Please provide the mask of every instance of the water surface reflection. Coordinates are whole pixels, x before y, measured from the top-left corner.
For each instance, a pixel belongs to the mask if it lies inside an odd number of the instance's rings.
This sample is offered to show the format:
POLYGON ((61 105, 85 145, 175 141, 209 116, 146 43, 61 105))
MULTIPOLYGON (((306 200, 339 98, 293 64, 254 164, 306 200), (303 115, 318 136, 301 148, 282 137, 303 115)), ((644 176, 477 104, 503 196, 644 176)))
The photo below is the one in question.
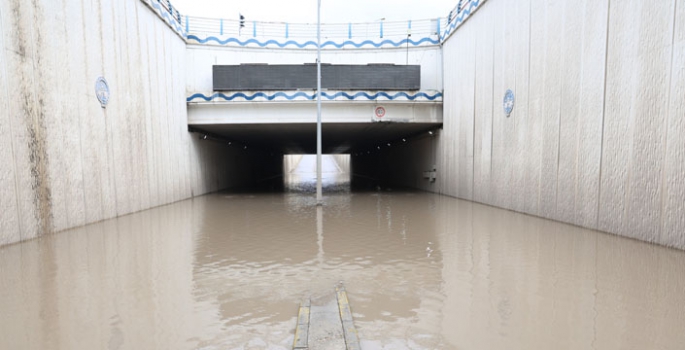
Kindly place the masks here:
POLYGON ((685 253, 441 196, 415 192, 338 193, 326 195, 324 207, 317 210, 311 193, 290 192, 282 194, 215 194, 184 201, 0 249, 0 349, 290 349, 298 304, 304 294, 329 290, 340 280, 345 282, 364 349, 681 349, 685 341, 685 253))

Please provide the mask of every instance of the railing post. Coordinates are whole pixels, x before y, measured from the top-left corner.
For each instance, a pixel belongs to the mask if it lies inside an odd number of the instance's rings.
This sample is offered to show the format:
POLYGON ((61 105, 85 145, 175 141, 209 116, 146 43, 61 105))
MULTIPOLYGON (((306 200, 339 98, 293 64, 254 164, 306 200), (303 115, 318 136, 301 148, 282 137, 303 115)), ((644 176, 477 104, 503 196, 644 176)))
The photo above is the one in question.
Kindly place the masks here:
POLYGON ((383 38, 383 22, 381 19, 380 24, 380 38, 383 38))
POLYGON ((352 37, 352 27, 351 23, 348 23, 348 39, 351 39, 352 37))
POLYGON ((437 18, 436 23, 436 33, 437 33, 439 37, 440 35, 441 30, 440 18, 437 18))
POLYGON ((285 28, 285 37, 286 39, 289 38, 289 23, 284 24, 286 25, 285 28))
POLYGON ((187 34, 189 31, 189 17, 187 14, 185 17, 186 24, 185 22, 185 30, 187 34))
POLYGON ((253 37, 256 37, 257 32, 257 28, 256 21, 253 21, 253 37))
POLYGON ((224 33, 224 28, 223 19, 220 19, 220 35, 223 35, 224 33))

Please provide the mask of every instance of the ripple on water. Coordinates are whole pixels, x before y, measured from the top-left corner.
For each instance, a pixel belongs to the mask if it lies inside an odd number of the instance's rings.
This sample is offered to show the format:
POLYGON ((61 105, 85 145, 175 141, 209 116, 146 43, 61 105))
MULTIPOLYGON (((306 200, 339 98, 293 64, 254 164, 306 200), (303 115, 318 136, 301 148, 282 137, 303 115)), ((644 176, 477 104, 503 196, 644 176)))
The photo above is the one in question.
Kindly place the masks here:
POLYGON ((290 349, 300 297, 330 291, 336 283, 344 280, 363 349, 581 349, 594 347, 604 349, 676 349, 685 342, 685 319, 680 311, 685 303, 685 253, 445 197, 417 192, 328 193, 323 207, 317 208, 312 193, 289 192, 281 194, 219 194, 204 196, 0 249, 0 349, 41 349, 158 348, 171 349, 290 349))

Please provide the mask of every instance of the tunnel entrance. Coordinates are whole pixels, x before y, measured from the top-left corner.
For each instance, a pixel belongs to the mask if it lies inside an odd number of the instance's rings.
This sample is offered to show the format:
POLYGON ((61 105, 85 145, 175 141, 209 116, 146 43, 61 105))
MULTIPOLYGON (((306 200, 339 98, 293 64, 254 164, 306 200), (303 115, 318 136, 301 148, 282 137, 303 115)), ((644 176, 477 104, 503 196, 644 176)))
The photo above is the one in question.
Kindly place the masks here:
MULTIPOLYGON (((312 154, 289 154, 283 156, 283 187, 286 192, 310 192, 314 193, 316 191, 317 171, 316 155, 312 154)), ((321 163, 322 171, 322 185, 325 192, 349 192, 351 176, 350 169, 350 154, 323 154, 321 163)))

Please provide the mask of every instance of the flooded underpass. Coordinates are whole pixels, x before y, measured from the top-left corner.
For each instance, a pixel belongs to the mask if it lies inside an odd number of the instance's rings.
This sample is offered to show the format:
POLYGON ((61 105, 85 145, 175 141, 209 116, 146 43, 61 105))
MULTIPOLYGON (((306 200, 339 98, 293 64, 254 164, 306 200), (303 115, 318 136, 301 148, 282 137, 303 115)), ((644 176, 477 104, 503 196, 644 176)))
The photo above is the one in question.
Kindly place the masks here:
POLYGON ((311 190, 312 173, 298 173, 282 193, 215 193, 33 240, 0 248, 0 349, 292 349, 299 303, 304 295, 326 291, 344 281, 362 349, 681 349, 685 341, 685 252, 679 251, 434 194, 386 189, 366 192, 349 192, 349 175, 328 171, 324 205, 317 207, 311 190))

